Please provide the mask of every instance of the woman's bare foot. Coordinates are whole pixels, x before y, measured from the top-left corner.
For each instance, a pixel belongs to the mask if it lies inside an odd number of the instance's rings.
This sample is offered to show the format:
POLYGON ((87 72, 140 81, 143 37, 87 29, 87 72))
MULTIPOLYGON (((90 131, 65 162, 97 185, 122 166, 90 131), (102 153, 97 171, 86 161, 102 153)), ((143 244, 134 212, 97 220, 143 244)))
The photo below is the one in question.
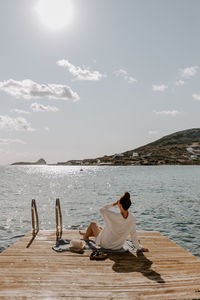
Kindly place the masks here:
POLYGON ((141 248, 142 252, 149 252, 149 249, 147 248, 142 248, 142 250, 141 248))
POLYGON ((81 232, 79 229, 79 234, 84 236, 85 234, 85 232, 81 232))
POLYGON ((87 241, 89 241, 89 239, 90 238, 86 237, 86 233, 85 232, 81 232, 79 229, 79 234, 83 236, 82 240, 87 241))

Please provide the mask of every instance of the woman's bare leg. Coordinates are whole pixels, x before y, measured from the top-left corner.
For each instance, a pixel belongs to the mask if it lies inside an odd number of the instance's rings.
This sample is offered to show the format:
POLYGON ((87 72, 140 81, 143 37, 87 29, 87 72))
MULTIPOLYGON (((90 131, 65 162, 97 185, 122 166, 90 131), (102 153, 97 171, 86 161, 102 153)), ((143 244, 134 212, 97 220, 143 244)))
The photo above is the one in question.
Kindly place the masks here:
POLYGON ((83 234, 83 239, 86 241, 90 240, 89 239, 89 237, 93 236, 95 237, 100 233, 101 229, 97 224, 98 223, 92 222, 88 227, 85 233, 80 231, 79 232, 82 236, 83 234))

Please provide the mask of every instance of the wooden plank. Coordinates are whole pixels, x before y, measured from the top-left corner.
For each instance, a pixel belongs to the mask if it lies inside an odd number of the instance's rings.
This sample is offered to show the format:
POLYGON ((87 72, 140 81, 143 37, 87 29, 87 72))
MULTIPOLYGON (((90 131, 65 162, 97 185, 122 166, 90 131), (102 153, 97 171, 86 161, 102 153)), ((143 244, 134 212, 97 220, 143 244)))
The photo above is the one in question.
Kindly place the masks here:
MULTIPOLYGON (((85 251, 84 254, 80 254, 69 252, 58 253, 52 250, 52 247, 55 243, 55 232, 49 231, 41 231, 36 238, 30 248, 25 248, 31 237, 31 233, 26 234, 24 237, 0 254, 0 299, 26 298, 49 299, 58 299, 62 297, 69 299, 184 299, 200 299, 200 260, 158 232, 146 232, 142 231, 138 233, 140 241, 144 246, 149 248, 150 252, 139 255, 128 253, 111 253, 105 261, 90 261, 89 258, 91 251, 85 251)), ((78 231, 65 231, 62 238, 79 238, 78 231)))

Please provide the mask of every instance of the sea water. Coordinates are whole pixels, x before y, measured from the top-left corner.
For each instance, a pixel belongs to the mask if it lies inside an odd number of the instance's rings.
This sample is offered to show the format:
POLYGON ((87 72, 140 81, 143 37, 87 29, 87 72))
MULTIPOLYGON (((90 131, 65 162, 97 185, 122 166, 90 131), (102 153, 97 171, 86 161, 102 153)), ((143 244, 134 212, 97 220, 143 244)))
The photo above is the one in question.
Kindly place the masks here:
POLYGON ((15 242, 26 233, 32 231, 31 218, 31 200, 36 198, 40 224, 40 229, 55 230, 56 226, 55 215, 55 204, 56 198, 60 198, 64 229, 85 229, 91 221, 95 221, 102 225, 103 223, 99 210, 103 205, 112 203, 119 199, 125 190, 130 192, 132 201, 131 211, 136 215, 137 230, 158 231, 170 238, 192 253, 200 257, 200 166, 101 166, 83 166, 81 171, 81 166, 0 166, 0 252, 15 242))

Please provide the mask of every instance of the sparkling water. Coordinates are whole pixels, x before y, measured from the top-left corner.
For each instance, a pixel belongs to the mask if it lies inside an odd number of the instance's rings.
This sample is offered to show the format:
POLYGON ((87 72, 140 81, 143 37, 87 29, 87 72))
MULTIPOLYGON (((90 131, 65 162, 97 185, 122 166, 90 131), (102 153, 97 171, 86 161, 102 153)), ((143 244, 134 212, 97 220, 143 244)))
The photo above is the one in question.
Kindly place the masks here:
POLYGON ((119 199, 125 190, 130 192, 132 201, 131 211, 136 214, 137 230, 159 231, 179 244, 192 253, 200 257, 200 166, 104 166, 82 167, 83 172, 79 166, 0 166, 0 251, 2 251, 32 229, 31 220, 31 200, 36 198, 40 224, 40 229, 55 230, 55 204, 56 198, 60 198, 62 211, 64 229, 84 229, 91 221, 95 221, 102 225, 103 221, 100 216, 99 208, 106 204, 112 203, 119 199))

